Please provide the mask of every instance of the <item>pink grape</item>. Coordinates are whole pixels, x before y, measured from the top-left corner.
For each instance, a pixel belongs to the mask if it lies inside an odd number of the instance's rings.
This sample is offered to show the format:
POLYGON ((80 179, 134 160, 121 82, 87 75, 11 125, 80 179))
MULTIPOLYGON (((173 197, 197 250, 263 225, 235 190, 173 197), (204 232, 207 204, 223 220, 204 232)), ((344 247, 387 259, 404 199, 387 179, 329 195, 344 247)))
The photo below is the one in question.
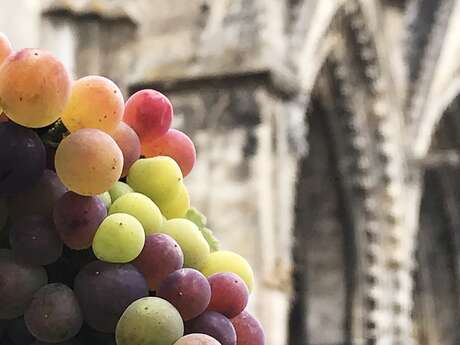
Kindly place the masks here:
POLYGON ((146 237, 144 247, 141 253, 132 263, 143 273, 148 282, 150 290, 156 290, 159 284, 165 279, 167 275, 182 268, 184 260, 183 253, 180 247, 173 238, 165 234, 153 234, 146 237))
POLYGON ((230 318, 234 317, 241 313, 245 308, 248 302, 249 292, 245 283, 238 275, 230 272, 212 274, 208 279, 211 287, 211 300, 207 309, 221 313, 230 318))
POLYGON ((158 139, 168 131, 171 125, 173 116, 173 107, 167 97, 155 90, 146 89, 137 92, 128 99, 125 106, 124 121, 135 130, 139 137, 142 144, 158 139))
POLYGON ((120 122, 118 126, 112 135, 112 137, 118 145, 122 152, 124 161, 123 166, 121 177, 127 176, 129 169, 134 162, 140 157, 141 151, 141 145, 138 136, 134 130, 124 122, 120 122))
POLYGON ((156 140, 143 143, 142 150, 143 155, 147 157, 164 156, 168 156, 174 159, 178 163, 184 177, 190 173, 196 161, 196 152, 195 147, 191 139, 187 135, 180 131, 175 129, 170 129, 167 133, 156 140))
POLYGON ((218 341, 211 337, 205 334, 201 334, 198 333, 194 334, 190 334, 183 337, 178 340, 174 345, 221 345, 218 341))
POLYGON ((207 308, 211 297, 211 290, 208 282, 205 276, 198 271, 190 268, 183 268, 185 269, 178 270, 168 275, 159 286, 157 292, 157 296, 165 299, 175 306, 185 321, 189 320, 198 316, 207 308))
POLYGON ((238 341, 237 340, 237 345, 265 345, 264 331, 259 321, 246 311, 244 311, 236 317, 231 320, 236 332, 238 341))

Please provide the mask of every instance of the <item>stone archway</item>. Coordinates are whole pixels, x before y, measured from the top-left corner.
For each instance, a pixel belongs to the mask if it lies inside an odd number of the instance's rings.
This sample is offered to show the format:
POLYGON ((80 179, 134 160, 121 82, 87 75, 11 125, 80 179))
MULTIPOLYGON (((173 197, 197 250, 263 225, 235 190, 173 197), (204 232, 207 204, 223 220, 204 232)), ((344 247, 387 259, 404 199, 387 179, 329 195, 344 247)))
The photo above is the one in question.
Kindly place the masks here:
POLYGON ((458 177, 460 173, 459 157, 460 145, 460 122, 458 116, 460 112, 460 96, 457 96, 444 114, 434 134, 429 152, 425 162, 425 167, 420 215, 420 227, 418 237, 418 267, 416 277, 415 302, 415 310, 418 339, 421 345, 451 345, 460 343, 460 332, 458 326, 460 317, 460 185, 458 177))

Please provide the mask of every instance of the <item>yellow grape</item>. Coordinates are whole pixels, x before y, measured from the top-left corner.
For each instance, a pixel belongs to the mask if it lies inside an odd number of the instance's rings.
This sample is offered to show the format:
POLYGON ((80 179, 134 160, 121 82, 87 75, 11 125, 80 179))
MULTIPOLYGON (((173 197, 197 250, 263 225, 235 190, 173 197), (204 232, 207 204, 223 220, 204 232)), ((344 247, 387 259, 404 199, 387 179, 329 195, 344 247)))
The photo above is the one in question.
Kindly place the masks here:
POLYGON ((0 31, 0 66, 4 60, 12 53, 12 47, 10 42, 6 36, 2 33, 0 31))
POLYGON ((152 158, 146 158, 137 160, 131 167, 128 174, 127 181, 130 187, 136 191, 146 195, 150 198, 157 204, 175 197, 179 193, 181 182, 183 178, 181 171, 177 163, 172 158, 164 156, 159 156, 152 158))
POLYGON ((123 164, 123 157, 121 151, 115 141, 107 134, 97 129, 88 129, 79 130, 71 134, 61 141, 57 149, 55 157, 55 164, 57 174, 65 186, 70 190, 82 195, 97 195, 109 190, 112 186, 120 177, 123 164))
POLYGON ((92 246, 95 256, 102 261, 113 263, 126 263, 135 259, 142 251, 145 241, 145 235, 144 230, 140 222, 131 215, 122 213, 116 213, 108 216, 100 225, 94 237, 92 246))
POLYGON ((186 219, 178 219, 169 220, 163 223, 162 227, 160 228, 160 232, 169 235, 178 243, 182 250, 184 255, 184 267, 199 269, 204 265, 208 258, 210 253, 210 248, 197 226, 192 222, 186 219))
POLYGON ((122 118, 124 110, 124 102, 122 94, 117 85, 107 78, 100 76, 87 76, 78 80, 73 83, 71 95, 66 107, 61 117, 64 124, 71 132, 84 128, 96 128, 108 133, 113 133, 119 124, 122 118))
POLYGON ((0 67, 0 106, 11 120, 25 127, 38 128, 46 126, 56 121, 64 109, 70 94, 71 80, 63 64, 53 54, 37 49, 24 49, 10 55, 0 67))
POLYGON ((232 272, 240 276, 245 282, 249 290, 252 291, 254 283, 254 274, 252 269, 248 262, 241 256, 233 252, 227 251, 217 251, 210 254, 206 262, 201 271, 204 275, 208 277, 215 273, 224 272, 232 272))
POLYGON ((143 227, 146 235, 158 232, 163 222, 163 218, 159 208, 151 199, 144 195, 136 192, 131 192, 120 197, 110 206, 109 214, 120 213, 124 213, 132 215, 138 220, 139 220, 143 227))
POLYGON ((158 205, 162 213, 167 219, 178 218, 183 218, 187 212, 190 207, 190 200, 188 191, 184 183, 181 183, 179 192, 174 198, 164 201, 160 202, 158 205))

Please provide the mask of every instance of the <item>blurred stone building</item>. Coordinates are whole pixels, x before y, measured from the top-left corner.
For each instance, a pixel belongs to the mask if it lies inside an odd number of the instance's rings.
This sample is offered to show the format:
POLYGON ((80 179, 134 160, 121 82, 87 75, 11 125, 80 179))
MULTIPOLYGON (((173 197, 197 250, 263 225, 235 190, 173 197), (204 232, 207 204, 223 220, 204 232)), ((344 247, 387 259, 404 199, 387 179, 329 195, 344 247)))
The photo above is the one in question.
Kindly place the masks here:
POLYGON ((214 0, 0 0, 0 29, 10 37, 15 47, 36 46, 51 50, 63 60, 75 78, 90 74, 101 74, 116 80, 127 96, 140 88, 157 88, 171 97, 175 108, 175 126, 188 132, 197 146, 199 162, 187 181, 194 205, 204 212, 226 248, 233 249, 250 259, 258 278, 251 309, 263 322, 267 335, 267 345, 412 345, 460 345, 460 87, 460 0, 214 0))

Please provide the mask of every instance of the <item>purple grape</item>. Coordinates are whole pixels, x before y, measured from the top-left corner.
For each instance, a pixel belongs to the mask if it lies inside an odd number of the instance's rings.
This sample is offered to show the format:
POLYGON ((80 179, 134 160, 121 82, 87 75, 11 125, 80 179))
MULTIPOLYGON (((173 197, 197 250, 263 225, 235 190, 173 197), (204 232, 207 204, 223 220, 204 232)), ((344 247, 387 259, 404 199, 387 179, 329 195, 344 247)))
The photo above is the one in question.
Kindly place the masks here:
POLYGON ((32 301, 26 311, 24 318, 28 329, 38 340, 51 343, 63 342, 72 338, 79 332, 83 322, 83 318, 81 310, 75 295, 73 291, 65 285, 57 283, 53 283, 44 286, 34 294, 32 301))
POLYGON ((12 194, 26 190, 35 184, 42 174, 45 168, 46 157, 44 145, 37 134, 33 130, 19 126, 11 122, 2 122, 0 125, 0 195, 12 194))
POLYGON ((229 272, 223 272, 221 273, 217 273, 208 277, 211 288, 211 300, 208 307, 208 310, 215 311, 223 314, 229 318, 235 317, 243 311, 248 303, 249 293, 248 289, 244 281, 236 274, 229 272))
POLYGON ((175 306, 185 321, 195 318, 203 312, 208 306, 211 296, 211 291, 209 283, 205 276, 199 271, 189 268, 181 269, 169 274, 160 285, 157 291, 157 296, 165 299, 175 306))
POLYGON ((35 339, 33 335, 29 331, 27 328, 23 317, 13 320, 8 324, 7 335, 12 342, 17 345, 28 345, 32 343, 35 339))
POLYGON ((183 252, 177 242, 171 237, 165 234, 153 234, 146 237, 144 247, 140 255, 132 262, 143 274, 146 278, 148 282, 150 290, 156 290, 159 284, 165 279, 167 275, 177 270, 182 268, 184 260, 183 252))
POLYGON ((14 255, 19 259, 24 262, 36 265, 47 265, 53 263, 61 256, 63 245, 56 232, 53 222, 48 218, 41 216, 28 216, 14 223, 10 231, 10 242, 14 255))
POLYGON ((53 216, 55 225, 60 237, 68 247, 79 250, 89 248, 91 245, 95 234, 99 226, 107 215, 107 210, 104 204, 98 197, 92 196, 83 196, 69 191, 62 196, 58 201, 54 209, 53 216))
POLYGON ((45 170, 36 184, 31 188, 23 192, 16 194, 10 198, 8 203, 10 219, 14 221, 20 218, 31 215, 37 215, 51 217, 56 202, 67 190, 58 177, 52 170, 45 170))
POLYGON ((85 322, 94 329, 101 332, 114 333, 118 321, 125 310, 131 303, 140 298, 148 296, 148 288, 146 280, 142 275, 133 265, 127 264, 113 264, 100 261, 94 261, 82 269, 75 279, 74 289, 83 311, 85 322))
POLYGON ((206 311, 198 317, 186 323, 186 333, 189 334, 196 333, 200 333, 208 335, 214 338, 222 344, 220 345, 237 345, 237 338, 235 330, 230 320, 223 315, 219 313, 212 311, 206 311))
POLYGON ((256 319, 245 310, 236 317, 231 320, 236 332, 238 341, 238 345, 264 345, 265 341, 263 328, 257 319, 256 319))
POLYGON ((114 334, 110 333, 105 333, 99 332, 95 330, 85 323, 82 328, 76 338, 81 344, 88 345, 116 345, 115 338, 114 334))
POLYGON ((0 319, 13 319, 23 315, 32 298, 34 293, 44 285, 47 284, 47 275, 44 268, 37 266, 33 266, 17 261, 10 250, 0 249, 0 319))

